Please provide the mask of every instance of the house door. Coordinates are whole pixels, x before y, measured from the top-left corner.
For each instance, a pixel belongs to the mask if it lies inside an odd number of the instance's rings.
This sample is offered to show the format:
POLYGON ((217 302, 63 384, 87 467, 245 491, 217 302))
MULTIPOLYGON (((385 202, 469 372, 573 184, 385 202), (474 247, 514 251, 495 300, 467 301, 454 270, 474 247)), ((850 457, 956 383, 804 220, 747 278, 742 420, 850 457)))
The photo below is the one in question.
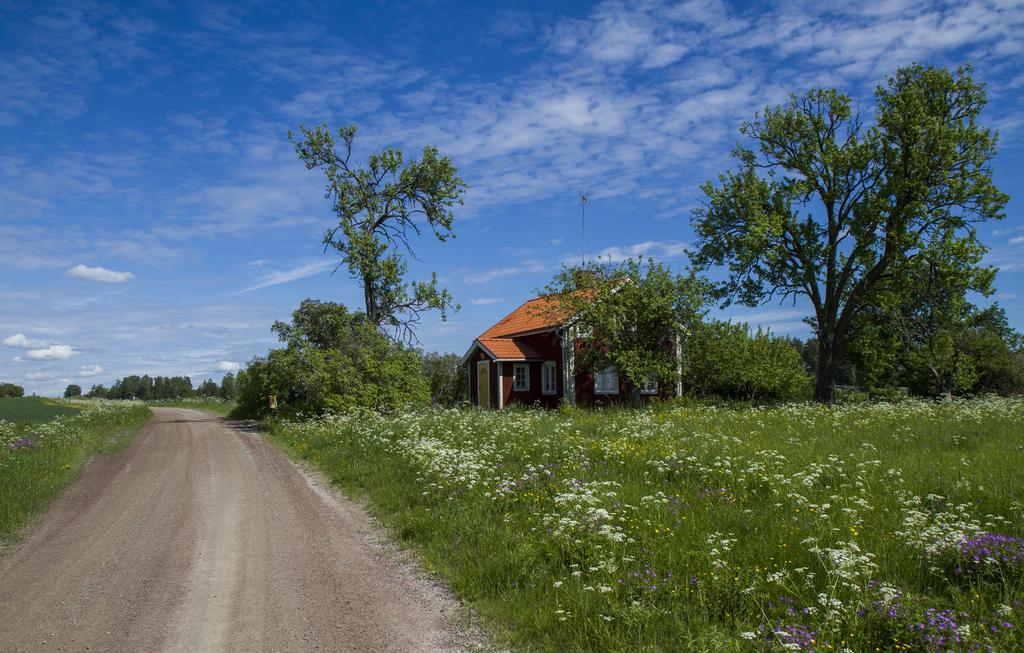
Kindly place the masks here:
POLYGON ((489 364, 488 360, 477 361, 478 405, 482 407, 490 407, 490 401, 489 364))

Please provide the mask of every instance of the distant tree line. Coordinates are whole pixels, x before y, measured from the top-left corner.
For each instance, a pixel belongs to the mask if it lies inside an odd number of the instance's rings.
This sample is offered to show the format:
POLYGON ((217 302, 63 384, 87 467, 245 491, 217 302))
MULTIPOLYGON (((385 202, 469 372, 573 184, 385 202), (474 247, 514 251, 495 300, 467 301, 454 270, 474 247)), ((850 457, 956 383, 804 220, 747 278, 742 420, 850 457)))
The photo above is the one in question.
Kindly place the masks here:
MULTIPOLYGON (((168 377, 143 375, 131 375, 117 380, 109 389, 101 384, 93 385, 85 396, 114 399, 165 400, 208 397, 235 400, 237 396, 237 386, 235 374, 226 373, 219 385, 211 379, 207 379, 195 389, 189 376, 168 377)), ((81 389, 72 383, 65 392, 65 396, 81 395, 81 389), (74 388, 79 388, 76 394, 67 394, 74 393, 74 388)))
POLYGON ((0 383, 0 397, 20 397, 24 396, 24 387, 11 383, 4 383, 0 383))

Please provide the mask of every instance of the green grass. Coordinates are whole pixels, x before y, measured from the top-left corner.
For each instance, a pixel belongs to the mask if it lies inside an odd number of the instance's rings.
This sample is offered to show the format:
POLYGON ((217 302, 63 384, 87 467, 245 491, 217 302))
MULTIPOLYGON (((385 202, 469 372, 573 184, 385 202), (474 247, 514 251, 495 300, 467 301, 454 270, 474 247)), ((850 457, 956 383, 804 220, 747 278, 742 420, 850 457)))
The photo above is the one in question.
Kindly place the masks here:
POLYGON ((0 399, 0 419, 17 424, 46 421, 58 416, 78 414, 80 408, 72 404, 57 400, 39 397, 5 397, 0 399))
POLYGON ((149 409, 139 402, 110 402, 106 401, 68 402, 25 398, 0 401, 0 545, 12 543, 18 531, 33 515, 38 513, 78 476, 90 458, 96 454, 113 454, 130 444, 139 429, 151 416, 149 409))
POLYGON ((206 398, 197 398, 195 399, 163 400, 149 401, 148 405, 155 407, 165 407, 184 408, 208 411, 223 416, 228 416, 236 409, 237 405, 235 402, 226 400, 206 398))
POLYGON ((484 616, 498 636, 517 648, 558 651, 972 650, 1024 650, 1024 545, 1024 495, 1024 402, 992 399, 948 404, 921 402, 840 407, 792 406, 761 408, 664 407, 633 411, 439 411, 384 417, 362 414, 269 425, 273 437, 294 455, 311 461, 348 492, 368 498, 375 513, 484 616), (990 533, 1005 536, 991 562, 973 562, 966 547, 990 533))

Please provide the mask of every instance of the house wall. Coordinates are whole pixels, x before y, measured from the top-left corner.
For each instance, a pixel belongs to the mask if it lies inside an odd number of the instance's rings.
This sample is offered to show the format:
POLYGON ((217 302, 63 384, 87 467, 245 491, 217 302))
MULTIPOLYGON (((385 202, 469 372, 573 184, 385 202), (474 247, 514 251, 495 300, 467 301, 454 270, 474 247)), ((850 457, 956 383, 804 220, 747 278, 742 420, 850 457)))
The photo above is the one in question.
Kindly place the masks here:
POLYGON ((478 350, 470 359, 469 363, 470 375, 470 400, 472 404, 479 405, 477 377, 477 362, 481 360, 489 360, 490 374, 490 408, 497 408, 498 387, 497 378, 497 364, 492 361, 481 351, 478 350))
MULTIPOLYGON (((502 405, 518 404, 529 405, 538 404, 545 407, 557 407, 565 393, 565 371, 563 363, 563 353, 557 332, 548 332, 520 337, 542 357, 538 360, 525 361, 530 371, 530 389, 526 391, 514 391, 513 362, 489 362, 491 395, 490 408, 498 408, 498 375, 500 366, 502 381, 502 405), (541 366, 544 361, 554 361, 556 370, 556 395, 541 394, 541 366)), ((582 406, 600 406, 629 403, 632 386, 620 372, 619 393, 615 395, 595 395, 594 390, 594 378, 592 373, 577 373, 572 380, 575 390, 575 404, 582 406)), ((490 359, 478 349, 470 359, 470 400, 475 405, 479 405, 477 394, 477 361, 490 359)), ((670 384, 661 384, 657 397, 668 398, 675 396, 676 388, 670 384)), ((640 402, 648 402, 653 395, 639 395, 640 402)), ((577 339, 574 348, 578 350, 583 342, 577 339)))
MULTIPOLYGON (((577 374, 576 378, 577 406, 593 407, 626 404, 630 403, 633 386, 621 372, 619 376, 619 394, 594 394, 594 375, 590 372, 577 374)), ((641 404, 645 404, 650 401, 652 397, 667 399, 675 396, 675 387, 668 384, 660 383, 657 395, 639 394, 638 399, 641 404)))
POLYGON ((578 406, 591 407, 613 405, 626 403, 629 399, 630 385, 626 380, 623 374, 619 374, 619 394, 595 394, 594 389, 594 374, 590 372, 577 373, 575 378, 576 386, 576 401, 578 406))
POLYGON ((552 408, 557 407, 564 393, 564 382, 562 370, 562 354, 558 334, 553 331, 519 337, 540 354, 541 360, 528 361, 530 383, 528 391, 514 391, 513 361, 503 363, 503 379, 504 405, 515 404, 532 405, 536 403, 542 406, 552 408), (552 395, 543 395, 541 387, 541 373, 542 364, 547 361, 554 361, 556 371, 556 393, 552 395))
MULTIPOLYGON (((594 374, 590 372, 582 372, 575 375, 576 393, 576 404, 584 407, 613 405, 629 403, 631 393, 633 389, 632 385, 620 371, 619 378, 619 393, 614 395, 604 394, 594 394, 594 374)), ((667 399, 676 396, 676 386, 660 382, 657 395, 651 395, 643 394, 639 395, 639 402, 648 403, 652 397, 667 399)), ((668 342, 665 346, 674 348, 677 356, 681 354, 673 342, 668 342)), ((574 347, 578 350, 584 345, 583 340, 577 339, 574 347)))

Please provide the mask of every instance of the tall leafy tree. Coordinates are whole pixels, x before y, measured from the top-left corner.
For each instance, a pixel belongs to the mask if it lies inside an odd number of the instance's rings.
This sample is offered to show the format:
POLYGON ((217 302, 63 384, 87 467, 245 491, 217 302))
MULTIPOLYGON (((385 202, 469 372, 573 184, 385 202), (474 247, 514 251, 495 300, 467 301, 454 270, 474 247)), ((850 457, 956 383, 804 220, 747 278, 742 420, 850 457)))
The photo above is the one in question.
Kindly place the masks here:
POLYGON ((294 313, 290 322, 276 322, 272 329, 287 346, 269 351, 267 356, 254 358, 237 377, 239 414, 253 417, 268 414, 268 396, 276 394, 278 410, 284 412, 318 413, 331 410, 345 410, 356 407, 391 410, 409 405, 423 406, 429 403, 430 389, 423 372, 418 352, 405 344, 390 339, 360 311, 350 312, 343 304, 305 300, 294 313))
POLYGON ((576 267, 564 267, 543 292, 552 300, 538 310, 551 313, 560 319, 569 318, 579 334, 584 336, 586 345, 575 350, 575 367, 581 371, 595 371, 614 365, 636 390, 653 376, 662 385, 674 386, 679 377, 679 362, 676 349, 677 339, 701 319, 708 302, 707 283, 698 277, 677 274, 654 260, 628 259, 620 263, 595 261, 576 267))
POLYGON ((351 312, 342 304, 307 298, 302 301, 299 306, 292 314, 291 322, 276 321, 271 328, 281 341, 292 347, 311 346, 322 349, 337 348, 345 345, 352 335, 354 322, 366 323, 365 314, 351 312))
POLYGON ((196 392, 199 396, 206 397, 218 397, 220 394, 220 389, 217 383, 211 379, 206 379, 199 387, 196 392))
POLYGON ((82 394, 82 390, 80 386, 76 384, 71 384, 66 387, 64 394, 64 398, 69 398, 80 397, 82 394))
POLYGON ((431 402, 434 405, 451 407, 469 399, 468 370, 460 364, 460 355, 450 353, 444 354, 432 352, 421 355, 423 372, 430 386, 431 402))
POLYGON ((237 395, 237 389, 236 378, 234 374, 229 372, 223 376, 219 393, 221 398, 232 401, 236 399, 237 395))
POLYGON ((325 248, 334 248, 341 256, 339 267, 344 265, 363 288, 366 316, 372 324, 392 331, 396 337, 409 341, 415 340, 415 327, 425 311, 438 309, 445 320, 449 311, 458 309, 451 294, 437 283, 436 273, 427 281, 407 281, 407 255, 415 257, 410 239, 428 227, 440 242, 453 236, 454 206, 461 203, 466 187, 449 157, 440 155, 434 146, 423 147, 420 160, 406 159, 401 150, 390 148, 370 155, 364 168, 353 161, 354 124, 337 130, 337 142, 326 124, 310 129, 300 126, 302 138, 298 140, 289 132, 297 153, 308 169, 319 168, 327 178, 326 197, 331 198, 339 223, 324 235, 325 248))
POLYGON ((1021 337, 1007 325, 1004 311, 996 305, 981 309, 969 301, 969 293, 991 294, 995 270, 980 265, 985 249, 976 243, 966 244, 947 234, 940 234, 918 256, 905 260, 898 273, 898 280, 882 285, 871 304, 855 318, 850 352, 861 377, 870 385, 903 385, 917 394, 946 396, 978 392, 996 392, 1008 394, 1021 391, 1020 370, 1015 358, 1021 347, 1021 337))
POLYGON ((752 141, 752 147, 737 146, 738 171, 721 174, 718 183, 705 183, 706 205, 695 211, 692 222, 698 238, 695 262, 701 270, 716 265, 727 265, 728 277, 721 288, 728 300, 753 306, 774 299, 806 298, 813 308, 812 322, 819 348, 814 398, 827 404, 834 400, 834 385, 856 314, 869 304, 879 285, 895 278, 904 261, 916 257, 936 233, 947 233, 965 248, 977 244, 975 223, 1003 217, 1002 210, 1009 198, 992 183, 991 161, 995 151, 995 136, 976 122, 986 100, 984 87, 973 79, 969 66, 957 70, 913 65, 901 69, 876 91, 875 124, 868 128, 852 110, 850 98, 836 90, 814 90, 790 100, 742 126, 741 133, 752 141))
POLYGON ((854 320, 853 337, 858 358, 876 361, 895 358, 890 354, 894 344, 902 354, 904 366, 924 372, 928 381, 914 385, 934 387, 941 394, 949 395, 970 389, 977 381, 972 358, 966 354, 966 341, 976 307, 968 301, 968 292, 990 294, 996 270, 980 265, 986 249, 976 242, 965 241, 949 231, 939 232, 916 256, 907 258, 895 266, 892 280, 879 283, 872 302, 854 320))
POLYGON ((976 393, 987 393, 992 392, 1004 395, 1024 395, 1024 336, 1010 327, 1004 311, 996 304, 972 314, 970 321, 970 328, 964 340, 964 348, 974 361, 974 369, 977 379, 972 391, 976 393))

